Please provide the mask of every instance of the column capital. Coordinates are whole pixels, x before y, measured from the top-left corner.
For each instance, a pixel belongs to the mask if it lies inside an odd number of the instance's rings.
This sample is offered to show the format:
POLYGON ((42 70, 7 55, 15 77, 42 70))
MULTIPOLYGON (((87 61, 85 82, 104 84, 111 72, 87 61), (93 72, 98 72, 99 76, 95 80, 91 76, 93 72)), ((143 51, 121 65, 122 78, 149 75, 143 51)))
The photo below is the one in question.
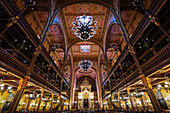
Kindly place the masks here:
POLYGON ((9 20, 12 20, 8 22, 7 27, 9 27, 13 25, 13 24, 17 22, 18 21, 16 20, 20 18, 17 16, 15 17, 10 17, 12 18, 9 20))
POLYGON ((34 51, 33 55, 37 55, 37 57, 40 53, 42 48, 40 47, 42 46, 39 46, 35 48, 35 53, 34 51))
POLYGON ((129 52, 132 54, 136 54, 136 53, 133 46, 129 45, 128 48, 129 52))
POLYGON ((152 89, 152 87, 149 77, 146 77, 147 84, 150 89, 152 89))
POLYGON ((145 77, 145 75, 144 74, 140 75, 140 76, 145 87, 149 87, 147 88, 152 89, 152 87, 149 77, 145 77))
POLYGON ((155 24, 155 25, 160 26, 160 24, 157 19, 156 17, 150 15, 149 18, 152 20, 149 20, 155 24))
POLYGON ((130 88, 127 88, 127 92, 129 96, 130 94, 130 88))
POLYGON ((17 88, 17 92, 18 91, 21 89, 23 81, 23 80, 22 78, 19 82, 19 84, 17 88))

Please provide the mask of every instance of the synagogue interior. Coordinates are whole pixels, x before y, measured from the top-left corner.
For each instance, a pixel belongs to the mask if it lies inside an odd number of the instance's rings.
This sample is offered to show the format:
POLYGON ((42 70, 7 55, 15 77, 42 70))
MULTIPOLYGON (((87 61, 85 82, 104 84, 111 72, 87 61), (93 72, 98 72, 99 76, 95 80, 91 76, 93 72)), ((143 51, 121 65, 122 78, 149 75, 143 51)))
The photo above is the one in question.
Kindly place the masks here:
POLYGON ((0 113, 91 113, 170 113, 170 14, 170 0, 0 0, 0 113))

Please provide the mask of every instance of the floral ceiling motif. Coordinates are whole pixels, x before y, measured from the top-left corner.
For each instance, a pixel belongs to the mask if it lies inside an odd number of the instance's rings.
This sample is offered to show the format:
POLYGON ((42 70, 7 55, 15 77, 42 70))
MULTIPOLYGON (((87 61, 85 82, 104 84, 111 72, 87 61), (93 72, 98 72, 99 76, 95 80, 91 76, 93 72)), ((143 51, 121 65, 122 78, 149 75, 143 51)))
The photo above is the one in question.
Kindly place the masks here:
POLYGON ((105 20, 105 18, 106 14, 105 16, 107 9, 105 7, 98 5, 94 4, 80 3, 82 4, 77 4, 68 6, 63 9, 63 13, 64 13, 65 20, 67 27, 68 34, 70 38, 77 38, 74 34, 73 30, 72 29, 73 25, 72 22, 76 21, 76 17, 79 16, 85 15, 87 16, 91 16, 93 17, 93 21, 97 21, 98 31, 97 29, 96 33, 93 38, 101 38, 102 36, 103 27, 105 20))
POLYGON ((61 31, 58 25, 57 24, 53 24, 50 28, 48 34, 51 35, 62 35, 61 31))

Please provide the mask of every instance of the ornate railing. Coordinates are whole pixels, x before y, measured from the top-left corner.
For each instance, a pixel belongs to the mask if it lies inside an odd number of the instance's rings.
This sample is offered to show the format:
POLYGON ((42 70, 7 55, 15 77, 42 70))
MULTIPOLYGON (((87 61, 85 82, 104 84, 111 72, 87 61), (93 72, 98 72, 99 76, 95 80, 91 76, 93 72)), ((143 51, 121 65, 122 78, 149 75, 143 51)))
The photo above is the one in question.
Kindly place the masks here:
MULTIPOLYGON (((18 24, 22 27, 25 32, 29 37, 33 44, 36 46, 39 44, 39 40, 40 41, 35 33, 25 18, 21 15, 19 18, 20 19, 17 19, 18 24)), ((61 78, 63 78, 65 83, 70 87, 70 85, 69 84, 63 76, 62 74, 54 62, 49 54, 44 47, 43 45, 41 53, 42 53, 42 54, 48 62, 52 61, 52 66, 56 72, 58 72, 61 78)), ((20 11, 19 9, 13 1, 5 0, 3 2, 9 11, 12 15, 13 16, 15 17, 20 11)))
MULTIPOLYGON (((148 26, 150 22, 149 20, 150 20, 148 16, 146 15, 144 15, 143 19, 142 19, 137 27, 130 40, 130 41, 133 47, 137 41, 140 37, 139 37, 143 32, 147 26, 148 26)), ((106 83, 108 79, 112 74, 112 72, 114 72, 118 66, 118 61, 119 61, 121 62, 125 57, 128 53, 128 49, 127 45, 126 45, 123 51, 116 62, 115 63, 112 68, 108 74, 108 75, 104 81, 102 85, 102 87, 103 87, 105 83, 106 83)), ((150 13, 154 15, 162 4, 163 4, 164 0, 160 0, 159 3, 158 3, 154 1, 152 3, 148 9, 150 13)))
MULTIPOLYGON (((168 45, 161 49, 157 54, 152 57, 145 63, 141 66, 144 71, 145 75, 146 76, 147 76, 152 73, 159 69, 160 69, 164 66, 170 64, 170 44, 168 44, 168 45)), ((128 82, 127 86, 131 83, 133 83, 140 79, 139 76, 138 72, 136 69, 134 72, 129 75, 120 83, 115 87, 111 90, 114 91, 116 91, 117 87, 120 90, 124 88, 125 87, 124 84, 125 81, 131 81, 129 82, 128 82)))
MULTIPOLYGON (((28 68, 26 65, 25 65, 20 61, 9 53, 5 51, 5 50, 0 47, 0 67, 3 67, 9 71, 11 71, 18 76, 22 78, 24 78, 24 76, 28 68)), ((30 76, 30 81, 42 87, 44 87, 45 80, 42 76, 33 71, 30 76)), ((46 86, 45 88, 48 90, 53 91, 54 89, 54 91, 59 93, 61 91, 53 85, 47 81, 46 80, 47 84, 46 82, 46 86)), ((68 98, 68 96, 64 96, 67 98, 68 98)))
POLYGON ((170 62, 170 44, 167 45, 162 49, 155 55, 148 60, 147 62, 142 65, 143 70, 145 71, 146 75, 150 74, 152 73, 146 73, 147 71, 155 67, 156 65, 158 69, 159 68, 160 68, 162 63, 166 62, 164 63, 169 64, 170 62))
POLYGON ((5 50, 0 47, 0 61, 6 65, 11 66, 9 67, 13 68, 18 71, 24 74, 25 74, 28 67, 21 63, 21 61, 20 61, 14 57, 9 53, 5 51, 5 50))

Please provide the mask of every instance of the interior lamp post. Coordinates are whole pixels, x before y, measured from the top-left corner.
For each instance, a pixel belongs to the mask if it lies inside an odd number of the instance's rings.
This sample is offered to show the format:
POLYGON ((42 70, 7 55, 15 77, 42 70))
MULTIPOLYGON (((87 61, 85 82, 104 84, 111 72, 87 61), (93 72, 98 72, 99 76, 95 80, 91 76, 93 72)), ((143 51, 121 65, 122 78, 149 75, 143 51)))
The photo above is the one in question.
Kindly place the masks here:
POLYGON ((71 29, 75 31, 74 34, 82 40, 86 41, 87 40, 94 36, 95 33, 96 35, 96 31, 94 31, 98 29, 98 27, 96 25, 97 22, 95 20, 92 24, 92 18, 91 16, 87 16, 83 15, 84 16, 79 16, 77 17, 75 22, 72 22, 72 23, 74 27, 71 29), (77 24, 76 22, 77 20, 77 24))

